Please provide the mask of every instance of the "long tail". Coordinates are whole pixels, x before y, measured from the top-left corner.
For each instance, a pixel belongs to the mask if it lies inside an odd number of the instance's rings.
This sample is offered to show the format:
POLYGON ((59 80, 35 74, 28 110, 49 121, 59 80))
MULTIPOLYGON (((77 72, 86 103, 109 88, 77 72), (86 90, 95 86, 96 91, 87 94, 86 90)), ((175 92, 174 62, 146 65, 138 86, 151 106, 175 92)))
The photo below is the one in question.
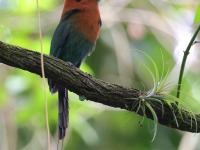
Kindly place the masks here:
POLYGON ((68 117, 69 113, 68 104, 68 91, 67 89, 63 87, 59 87, 58 90, 58 96, 59 102, 58 107, 59 111, 58 118, 58 136, 59 140, 63 139, 65 137, 66 129, 68 126, 68 117))
POLYGON ((48 81, 49 87, 50 90, 52 94, 56 93, 58 90, 58 139, 60 140, 64 139, 67 127, 68 127, 69 108, 68 105, 68 90, 65 88, 61 86, 59 86, 53 82, 53 81, 49 79, 48 81))

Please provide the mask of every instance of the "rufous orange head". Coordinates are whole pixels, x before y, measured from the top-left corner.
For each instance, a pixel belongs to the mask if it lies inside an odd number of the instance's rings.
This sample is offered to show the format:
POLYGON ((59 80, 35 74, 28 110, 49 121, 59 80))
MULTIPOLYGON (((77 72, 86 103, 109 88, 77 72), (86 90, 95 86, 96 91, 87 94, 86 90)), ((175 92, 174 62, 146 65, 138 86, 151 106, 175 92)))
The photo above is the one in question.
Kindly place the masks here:
POLYGON ((65 0, 64 9, 63 7, 62 17, 67 13, 73 10, 77 10, 78 12, 77 14, 70 18, 71 22, 73 22, 73 26, 83 34, 89 39, 94 42, 96 41, 98 37, 99 31, 101 24, 101 20, 99 11, 98 6, 98 1, 100 0, 65 0))
POLYGON ((85 10, 96 9, 94 8, 98 7, 98 2, 101 0, 65 0, 64 6, 62 14, 62 16, 67 12, 73 9, 85 10))

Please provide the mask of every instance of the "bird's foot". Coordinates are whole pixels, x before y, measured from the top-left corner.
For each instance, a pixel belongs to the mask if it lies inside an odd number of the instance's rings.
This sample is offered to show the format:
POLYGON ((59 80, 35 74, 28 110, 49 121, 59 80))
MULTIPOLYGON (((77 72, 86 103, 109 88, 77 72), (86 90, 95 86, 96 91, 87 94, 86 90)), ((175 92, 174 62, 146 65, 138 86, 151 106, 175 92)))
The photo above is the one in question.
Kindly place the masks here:
POLYGON ((87 75, 92 78, 92 75, 86 72, 87 75))
POLYGON ((68 61, 68 63, 70 66, 74 66, 74 64, 68 61))

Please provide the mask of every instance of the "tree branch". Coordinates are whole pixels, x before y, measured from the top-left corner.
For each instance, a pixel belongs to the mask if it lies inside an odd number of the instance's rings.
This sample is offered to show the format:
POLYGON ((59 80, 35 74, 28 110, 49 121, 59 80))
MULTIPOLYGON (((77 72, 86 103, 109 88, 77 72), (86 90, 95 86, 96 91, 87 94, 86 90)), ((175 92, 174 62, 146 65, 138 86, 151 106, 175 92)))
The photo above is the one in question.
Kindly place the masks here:
MULTIPOLYGON (((146 94, 136 89, 133 89, 118 85, 105 82, 100 80, 94 79, 89 75, 84 73, 76 67, 72 66, 65 62, 61 60, 51 57, 44 55, 44 63, 45 73, 47 78, 51 78, 60 84, 66 87, 71 91, 79 95, 82 95, 86 97, 86 99, 91 101, 101 103, 108 106, 124 109, 130 111, 136 112, 140 115, 144 115, 141 108, 138 112, 139 103, 143 100, 142 96, 146 94)), ((184 131, 195 132, 200 132, 200 126, 196 126, 196 122, 198 125, 200 122, 200 115, 194 115, 194 118, 191 117, 191 113, 183 109, 178 108, 175 104, 171 103, 172 109, 162 98, 162 96, 157 95, 160 100, 152 100, 148 102, 157 114, 158 120, 159 123, 166 126, 184 131), (172 116, 176 115, 176 119, 172 116), (176 120, 179 124, 177 126, 176 120)), ((41 75, 40 53, 31 51, 24 48, 19 47, 4 43, 0 41, 0 62, 18 68, 40 75, 41 75)), ((146 107, 145 116, 153 120, 153 116, 149 108, 145 106, 146 107)))

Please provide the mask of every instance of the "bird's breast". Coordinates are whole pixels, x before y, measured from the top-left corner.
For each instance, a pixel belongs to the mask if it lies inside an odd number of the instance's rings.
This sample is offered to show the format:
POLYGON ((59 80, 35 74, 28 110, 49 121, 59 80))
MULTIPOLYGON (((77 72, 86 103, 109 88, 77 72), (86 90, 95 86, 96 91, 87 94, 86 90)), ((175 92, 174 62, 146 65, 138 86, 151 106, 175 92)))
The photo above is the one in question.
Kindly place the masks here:
POLYGON ((76 15, 73 20, 74 24, 76 29, 80 32, 88 39, 94 42, 96 42, 96 41, 98 37, 101 24, 100 15, 99 16, 99 11, 93 12, 82 11, 82 12, 76 14, 76 15))

